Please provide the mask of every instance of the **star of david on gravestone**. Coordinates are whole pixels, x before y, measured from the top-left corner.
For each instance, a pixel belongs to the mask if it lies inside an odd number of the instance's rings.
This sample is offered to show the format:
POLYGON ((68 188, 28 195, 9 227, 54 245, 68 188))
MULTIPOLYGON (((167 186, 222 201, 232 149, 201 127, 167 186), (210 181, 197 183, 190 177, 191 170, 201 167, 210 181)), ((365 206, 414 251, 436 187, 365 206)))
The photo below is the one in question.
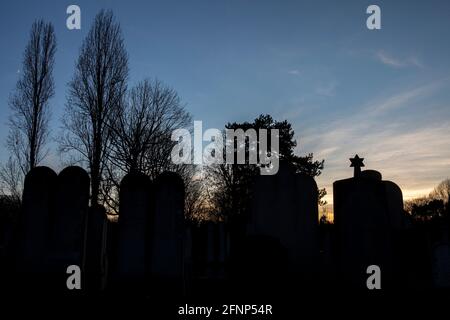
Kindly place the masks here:
POLYGON ((350 167, 353 167, 354 169, 354 177, 359 177, 361 173, 361 167, 363 167, 365 166, 363 162, 365 158, 361 158, 356 154, 354 158, 350 158, 351 163, 350 167))

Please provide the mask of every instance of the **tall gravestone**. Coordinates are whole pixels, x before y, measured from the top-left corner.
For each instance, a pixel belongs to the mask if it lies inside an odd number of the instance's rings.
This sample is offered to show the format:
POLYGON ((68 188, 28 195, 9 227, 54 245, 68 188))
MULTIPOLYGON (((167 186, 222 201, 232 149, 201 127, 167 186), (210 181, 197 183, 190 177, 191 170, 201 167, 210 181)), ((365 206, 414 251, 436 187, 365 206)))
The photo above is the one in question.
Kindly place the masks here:
POLYGON ((155 180, 154 187, 155 202, 154 203, 154 213, 151 225, 151 247, 150 270, 152 281, 155 287, 163 291, 168 291, 173 290, 174 294, 181 293, 183 289, 183 279, 185 247, 184 202, 184 183, 182 179, 178 174, 170 172, 164 172, 155 180))
POLYGON ((57 176, 55 172, 47 167, 35 167, 25 176, 22 208, 19 221, 15 254, 16 270, 18 274, 17 282, 31 289, 40 287, 45 285, 49 275, 49 259, 50 235, 55 208, 54 209, 55 191, 57 176))
POLYGON ((436 232, 436 235, 439 235, 437 241, 432 245, 431 250, 431 261, 432 273, 433 285, 435 288, 448 289, 450 288, 450 254, 449 231, 448 226, 441 226, 439 232, 436 232))
POLYGON ((149 177, 143 174, 127 174, 122 181, 120 189, 120 204, 118 226, 118 242, 116 266, 116 275, 121 287, 127 286, 136 289, 144 289, 147 279, 150 251, 149 224, 152 212, 151 189, 151 183, 149 177))
POLYGON ((217 223, 211 222, 207 224, 207 262, 209 266, 208 275, 209 277, 216 278, 220 279, 224 277, 224 267, 228 248, 227 247, 227 241, 225 227, 224 223, 217 223))
POLYGON ((108 235, 108 222, 105 208, 101 205, 95 204, 89 208, 87 219, 85 243, 84 268, 84 275, 83 280, 86 290, 93 294, 105 288, 108 275, 107 239, 108 235))
POLYGON ((227 241, 224 223, 207 222, 200 225, 191 227, 192 241, 192 248, 193 270, 196 277, 205 277, 220 278, 224 277, 224 266, 227 255, 227 241))
POLYGON ((336 247, 338 276, 346 287, 361 288, 366 288, 367 272, 367 266, 376 265, 381 269, 383 287, 392 287, 401 268, 396 260, 397 251, 396 234, 403 228, 404 220, 403 202, 401 190, 393 182, 383 181, 380 172, 372 170, 361 171, 364 159, 357 156, 351 159, 354 170, 354 177, 334 182, 333 189, 334 220, 336 231, 336 247))
POLYGON ((11 246, 13 238, 15 222, 20 212, 20 203, 17 202, 17 200, 8 196, 0 196, 0 281, 8 277, 7 269, 11 267, 11 260, 12 246, 11 246))
POLYGON ((3 274, 5 269, 7 241, 6 231, 8 223, 6 215, 7 215, 7 213, 3 211, 2 202, 0 197, 0 285, 3 279, 2 273, 3 274))
POLYGON ((432 261, 433 283, 434 287, 439 288, 446 288, 446 289, 450 288, 450 246, 448 242, 441 242, 433 246, 432 251, 432 261))
POLYGON ((207 224, 203 223, 199 225, 192 225, 190 229, 192 249, 192 270, 194 278, 203 278, 207 275, 208 259, 208 233, 207 224))
MULTIPOLYGON (((287 255, 287 265, 288 269, 283 272, 308 281, 313 279, 312 275, 316 270, 318 243, 318 197, 317 186, 313 178, 296 173, 288 164, 282 163, 277 174, 268 176, 261 176, 256 180, 255 185, 251 219, 248 230, 250 235, 264 236, 264 243, 273 238, 272 248, 276 248, 280 244, 287 255)), ((268 261, 265 263, 274 263, 268 261)))
POLYGON ((84 250, 86 231, 86 222, 89 205, 89 177, 86 171, 80 167, 72 166, 66 168, 58 175, 55 202, 55 214, 53 220, 51 232, 50 259, 51 269, 55 274, 58 287, 65 289, 66 285, 65 280, 67 277, 66 270, 69 265, 78 265, 84 272, 84 250))

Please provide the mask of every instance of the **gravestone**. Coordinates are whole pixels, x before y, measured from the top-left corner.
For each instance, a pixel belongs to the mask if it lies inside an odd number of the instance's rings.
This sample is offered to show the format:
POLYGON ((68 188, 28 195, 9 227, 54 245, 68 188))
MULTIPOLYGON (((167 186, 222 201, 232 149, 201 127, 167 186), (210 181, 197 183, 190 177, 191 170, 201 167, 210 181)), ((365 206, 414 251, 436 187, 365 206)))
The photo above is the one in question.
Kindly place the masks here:
POLYGON ((49 253, 50 232, 52 229, 51 223, 54 216, 54 207, 55 191, 57 175, 54 171, 47 167, 35 167, 25 177, 23 196, 22 209, 20 213, 15 255, 16 267, 15 269, 18 273, 18 279, 19 287, 23 285, 30 288, 36 288, 45 284, 48 279, 49 253))
POLYGON ((149 177, 141 173, 127 174, 121 182, 120 193, 120 204, 118 226, 118 243, 116 267, 116 273, 121 287, 127 286, 136 289, 144 289, 148 272, 150 251, 149 242, 149 224, 152 212, 151 189, 151 183, 149 177))
POLYGON ((11 259, 11 246, 13 233, 16 219, 20 213, 20 204, 16 202, 16 200, 8 196, 0 196, 0 274, 0 280, 2 280, 6 274, 6 270, 10 267, 11 259))
POLYGON ((84 248, 86 232, 86 221, 88 212, 90 179, 86 171, 80 167, 72 166, 66 168, 58 175, 57 180, 55 215, 53 221, 51 233, 51 250, 50 257, 51 269, 57 276, 57 282, 59 287, 66 289, 65 278, 67 277, 66 270, 69 265, 78 265, 84 272, 84 248))
POLYGON ((120 280, 119 275, 117 272, 118 252, 119 242, 119 233, 118 214, 110 219, 108 219, 107 224, 106 254, 107 260, 107 266, 108 270, 105 281, 105 290, 110 291, 120 290, 120 280))
MULTIPOLYGON (((12 199, 8 196, 0 196, 0 288, 6 292, 5 288, 10 287, 10 282, 14 282, 13 272, 11 270, 16 269, 14 256, 15 252, 14 243, 14 233, 17 219, 20 215, 20 204, 14 199, 12 199)), ((15 287, 15 284, 11 285, 15 287)))
POLYGON ((256 179, 253 200, 252 213, 248 228, 249 236, 265 236, 266 243, 270 239, 274 240, 273 247, 280 246, 286 250, 289 270, 284 270, 292 276, 301 278, 308 281, 313 279, 312 274, 317 270, 318 246, 318 195, 317 186, 313 178, 296 173, 288 164, 281 163, 278 173, 274 175, 260 176, 256 179))
POLYGON ((209 266, 207 276, 215 278, 224 278, 224 266, 228 250, 227 245, 227 241, 226 236, 225 227, 224 223, 217 223, 211 222, 207 224, 207 262, 209 266))
POLYGON ((29 172, 26 176, 24 186, 22 210, 20 218, 20 236, 18 253, 18 257, 21 262, 19 268, 37 270, 46 269, 48 254, 49 236, 51 228, 50 224, 54 215, 54 207, 55 189, 57 176, 55 172, 49 168, 45 167, 36 167, 29 172))
POLYGON ((447 226, 441 226, 439 234, 440 234, 440 238, 432 247, 432 264, 431 262, 432 270, 433 284, 435 288, 446 289, 450 289, 450 244, 448 240, 448 235, 449 231, 447 226))
POLYGON ((183 277, 185 249, 184 200, 184 183, 182 179, 178 174, 169 172, 163 172, 156 180, 154 184, 154 213, 151 225, 151 247, 150 270, 153 285, 162 290, 167 290, 174 289, 174 293, 180 293, 183 288, 183 277))
POLYGON ((207 271, 208 259, 208 231, 206 222, 199 225, 193 225, 190 232, 191 236, 192 252, 192 269, 194 277, 198 278, 202 278, 206 276, 207 271))
POLYGON ((106 282, 108 275, 107 239, 108 235, 108 222, 105 209, 103 206, 96 204, 89 208, 89 211, 87 217, 84 264, 85 276, 81 278, 84 282, 83 286, 91 293, 94 293, 105 288, 106 282))
POLYGON ((192 257, 194 266, 193 271, 197 277, 222 278, 224 277, 224 266, 227 256, 228 248, 224 223, 207 222, 191 228, 192 240, 192 257))
POLYGON ((334 219, 336 235, 337 271, 345 287, 366 288, 366 281, 368 277, 366 271, 368 266, 375 265, 380 267, 382 274, 384 288, 394 286, 396 281, 400 282, 398 277, 401 268, 395 258, 398 251, 396 237, 404 225, 404 217, 402 193, 398 186, 391 182, 382 180, 381 174, 373 170, 361 171, 363 158, 359 158, 357 154, 354 158, 350 159, 354 168, 354 177, 334 182, 333 190, 334 219))
POLYGON ((442 242, 433 246, 432 255, 432 263, 433 281, 434 287, 441 288, 450 288, 450 246, 448 242, 442 242))

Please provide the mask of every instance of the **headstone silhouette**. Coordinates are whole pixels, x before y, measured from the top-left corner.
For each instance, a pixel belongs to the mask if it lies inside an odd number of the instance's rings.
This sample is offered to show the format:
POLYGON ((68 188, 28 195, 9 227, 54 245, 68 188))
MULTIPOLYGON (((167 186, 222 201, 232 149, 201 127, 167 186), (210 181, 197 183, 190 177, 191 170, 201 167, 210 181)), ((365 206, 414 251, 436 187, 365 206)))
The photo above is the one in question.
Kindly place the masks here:
POLYGON ((0 196, 0 281, 5 278, 8 274, 7 270, 11 267, 11 261, 12 263, 11 255, 13 252, 13 248, 12 244, 13 242, 14 228, 16 224, 17 218, 20 214, 20 207, 16 200, 12 199, 8 196, 0 196))
POLYGON ((440 242, 433 246, 432 251, 432 259, 433 279, 433 283, 435 287, 440 288, 450 288, 450 246, 448 242, 440 242))
POLYGON ((96 292, 105 288, 108 275, 107 239, 108 233, 108 222, 105 209, 103 206, 96 204, 89 208, 89 211, 87 217, 87 230, 85 240, 85 253, 84 262, 85 276, 84 278, 86 290, 90 292, 96 292))
POLYGON ((222 278, 224 277, 224 266, 228 251, 225 227, 224 223, 207 222, 200 225, 191 226, 192 242, 192 249, 193 271, 197 277, 222 278))
POLYGON ((144 289, 146 282, 146 276, 148 272, 150 251, 149 240, 149 224, 152 212, 151 189, 151 183, 149 177, 141 173, 127 174, 121 182, 120 193, 120 201, 119 218, 117 259, 116 266, 116 273, 121 287, 126 285, 135 289, 144 289))
POLYGON ((72 166, 66 168, 58 175, 55 201, 56 203, 55 212, 51 232, 51 248, 50 257, 51 269, 57 276, 58 286, 64 289, 66 288, 64 279, 67 277, 66 270, 69 265, 78 265, 84 272, 84 248, 86 232, 86 222, 89 205, 89 177, 86 171, 80 167, 72 166))
POLYGON ((224 278, 224 268, 225 260, 227 256, 228 247, 227 246, 227 237, 224 223, 217 223, 211 222, 207 224, 207 263, 209 267, 207 271, 207 276, 214 278, 224 278))
POLYGON ((433 234, 435 238, 431 246, 431 261, 432 277, 433 287, 443 289, 450 289, 450 256, 449 229, 449 225, 441 225, 438 231, 436 227, 433 234))
POLYGON ((21 283, 31 288, 36 288, 47 281, 49 268, 48 262, 51 225, 54 215, 54 203, 57 174, 48 167, 35 167, 25 176, 22 208, 20 217, 17 237, 16 258, 16 271, 20 274, 18 280, 21 283))
POLYGON ((162 290, 173 288, 175 294, 183 289, 184 252, 185 233, 184 216, 184 183, 180 175, 170 172, 164 172, 155 180, 154 187, 154 192, 155 196, 153 221, 151 223, 151 251, 150 268, 152 280, 155 286, 162 290))
POLYGON ((259 176, 255 183, 255 187, 252 216, 249 225, 249 234, 265 236, 273 239, 286 249, 288 260, 289 270, 285 271, 293 276, 302 278, 306 281, 312 280, 311 275, 316 271, 318 243, 318 197, 317 186, 313 178, 303 175, 294 173, 293 169, 288 164, 282 163, 277 174, 269 176, 259 176))
POLYGON ((208 261, 208 229, 206 223, 203 223, 199 225, 196 224, 191 226, 190 231, 191 236, 192 256, 192 268, 193 276, 197 278, 201 278, 205 277, 207 273, 208 261))
POLYGON ((395 240, 397 232, 403 227, 404 217, 402 193, 398 186, 391 182, 382 180, 380 173, 372 170, 360 171, 360 167, 363 166, 362 160, 356 154, 355 158, 350 159, 355 170, 354 177, 334 182, 333 189, 334 220, 336 231, 337 272, 345 287, 366 288, 367 275, 366 270, 369 265, 376 265, 380 267, 383 277, 383 287, 389 287, 393 285, 394 275, 401 270, 395 260, 397 244, 395 240))

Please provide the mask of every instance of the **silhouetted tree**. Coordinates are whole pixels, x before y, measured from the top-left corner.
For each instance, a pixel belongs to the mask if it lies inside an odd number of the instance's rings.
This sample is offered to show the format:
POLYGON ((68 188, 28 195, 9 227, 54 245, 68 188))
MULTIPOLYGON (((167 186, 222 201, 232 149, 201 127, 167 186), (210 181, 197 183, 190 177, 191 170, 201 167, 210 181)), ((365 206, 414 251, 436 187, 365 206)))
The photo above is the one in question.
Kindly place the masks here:
POLYGON ((11 239, 11 234, 10 232, 17 221, 19 214, 21 206, 21 201, 18 199, 9 195, 0 195, 0 259, 2 256, 2 249, 8 248, 8 243, 11 239))
POLYGON ((206 220, 210 220, 209 211, 209 205, 206 188, 207 186, 204 182, 204 178, 201 173, 197 171, 195 167, 190 167, 192 171, 192 175, 187 175, 185 179, 185 214, 186 218, 192 221, 200 222, 206 220))
POLYGON ((449 213, 450 180, 450 179, 445 179, 434 188, 432 192, 427 196, 417 198, 406 201, 404 205, 406 211, 410 214, 414 221, 419 222, 434 220, 438 220, 442 218, 446 219, 450 218, 449 213))
POLYGON ((190 115, 183 107, 176 91, 164 85, 158 80, 152 81, 146 80, 133 87, 124 102, 112 126, 111 151, 108 155, 110 161, 126 173, 138 171, 148 174, 152 178, 172 166, 170 154, 175 142, 171 141, 172 130, 188 126, 191 119, 190 115))
POLYGON ((205 170, 207 178, 205 182, 209 184, 207 195, 211 204, 212 213, 222 215, 227 217, 238 216, 242 216, 246 214, 250 204, 251 196, 251 185, 255 176, 259 175, 259 169, 256 165, 250 164, 242 164, 238 165, 226 164, 207 166, 205 170))
MULTIPOLYGON (((260 172, 258 165, 248 164, 248 157, 246 157, 246 163, 242 165, 236 165, 224 164, 216 165, 206 168, 212 190, 211 201, 216 211, 227 216, 238 215, 245 215, 249 208, 252 195, 251 192, 251 185, 254 179, 260 172)), ((281 121, 276 121, 269 115, 261 115, 252 122, 236 123, 228 123, 225 129, 241 129, 245 131, 249 129, 254 129, 258 133, 258 129, 265 129, 269 130, 274 129, 279 129, 279 160, 289 164, 293 167, 295 172, 305 174, 314 177, 320 175, 324 165, 324 161, 313 161, 313 154, 309 154, 305 156, 298 156, 293 152, 297 144, 293 134, 295 134, 291 124, 287 120, 281 121)), ((327 193, 323 189, 319 191, 320 197, 318 201, 327 193)), ((248 152, 248 143, 246 143, 246 152, 248 152)), ((270 149, 270 140, 269 145, 268 149, 270 149)))
POLYGON ((450 179, 445 179, 431 192, 430 197, 434 199, 441 200, 448 205, 449 200, 450 196, 450 179))
MULTIPOLYGON (((42 19, 33 23, 28 44, 25 49, 21 74, 14 92, 11 96, 9 103, 12 113, 9 122, 10 129, 7 141, 7 146, 12 155, 4 170, 8 171, 18 166, 21 170, 21 178, 31 169, 38 165, 46 155, 44 148, 48 138, 49 106, 49 100, 54 94, 54 83, 52 75, 56 48, 56 40, 52 23, 45 23, 42 19)), ((19 186, 15 181, 12 185, 19 186)))
POLYGON ((17 164, 13 159, 11 155, 8 160, 0 169, 0 196, 6 197, 10 198, 10 201, 14 203, 20 203, 22 194, 23 174, 20 168, 17 164))
POLYGON ((429 220, 437 218, 443 217, 445 213, 445 208, 443 200, 438 200, 434 199, 427 202, 423 204, 416 204, 412 205, 411 212, 412 217, 417 220, 429 220))
POLYGON ((65 115, 63 119, 63 127, 66 131, 59 143, 61 152, 75 151, 81 156, 81 160, 86 162, 90 172, 91 180, 91 203, 98 203, 100 187, 111 146, 112 130, 112 122, 116 121, 126 89, 126 82, 128 74, 128 58, 121 32, 120 26, 115 20, 111 11, 102 11, 96 15, 95 20, 89 32, 82 45, 73 78, 70 83, 65 115))
POLYGON ((102 192, 111 210, 117 213, 118 204, 117 199, 120 182, 126 173, 141 172, 149 175, 152 180, 166 170, 179 173, 184 179, 186 187, 186 199, 190 199, 189 195, 198 189, 196 182, 191 181, 195 172, 193 167, 174 165, 171 160, 171 152, 175 142, 171 140, 172 133, 175 129, 188 127, 192 118, 182 105, 181 100, 176 91, 157 80, 144 80, 136 85, 125 95, 115 121, 110 123, 111 137, 110 151, 107 155, 108 159, 105 182, 102 186, 102 192))

